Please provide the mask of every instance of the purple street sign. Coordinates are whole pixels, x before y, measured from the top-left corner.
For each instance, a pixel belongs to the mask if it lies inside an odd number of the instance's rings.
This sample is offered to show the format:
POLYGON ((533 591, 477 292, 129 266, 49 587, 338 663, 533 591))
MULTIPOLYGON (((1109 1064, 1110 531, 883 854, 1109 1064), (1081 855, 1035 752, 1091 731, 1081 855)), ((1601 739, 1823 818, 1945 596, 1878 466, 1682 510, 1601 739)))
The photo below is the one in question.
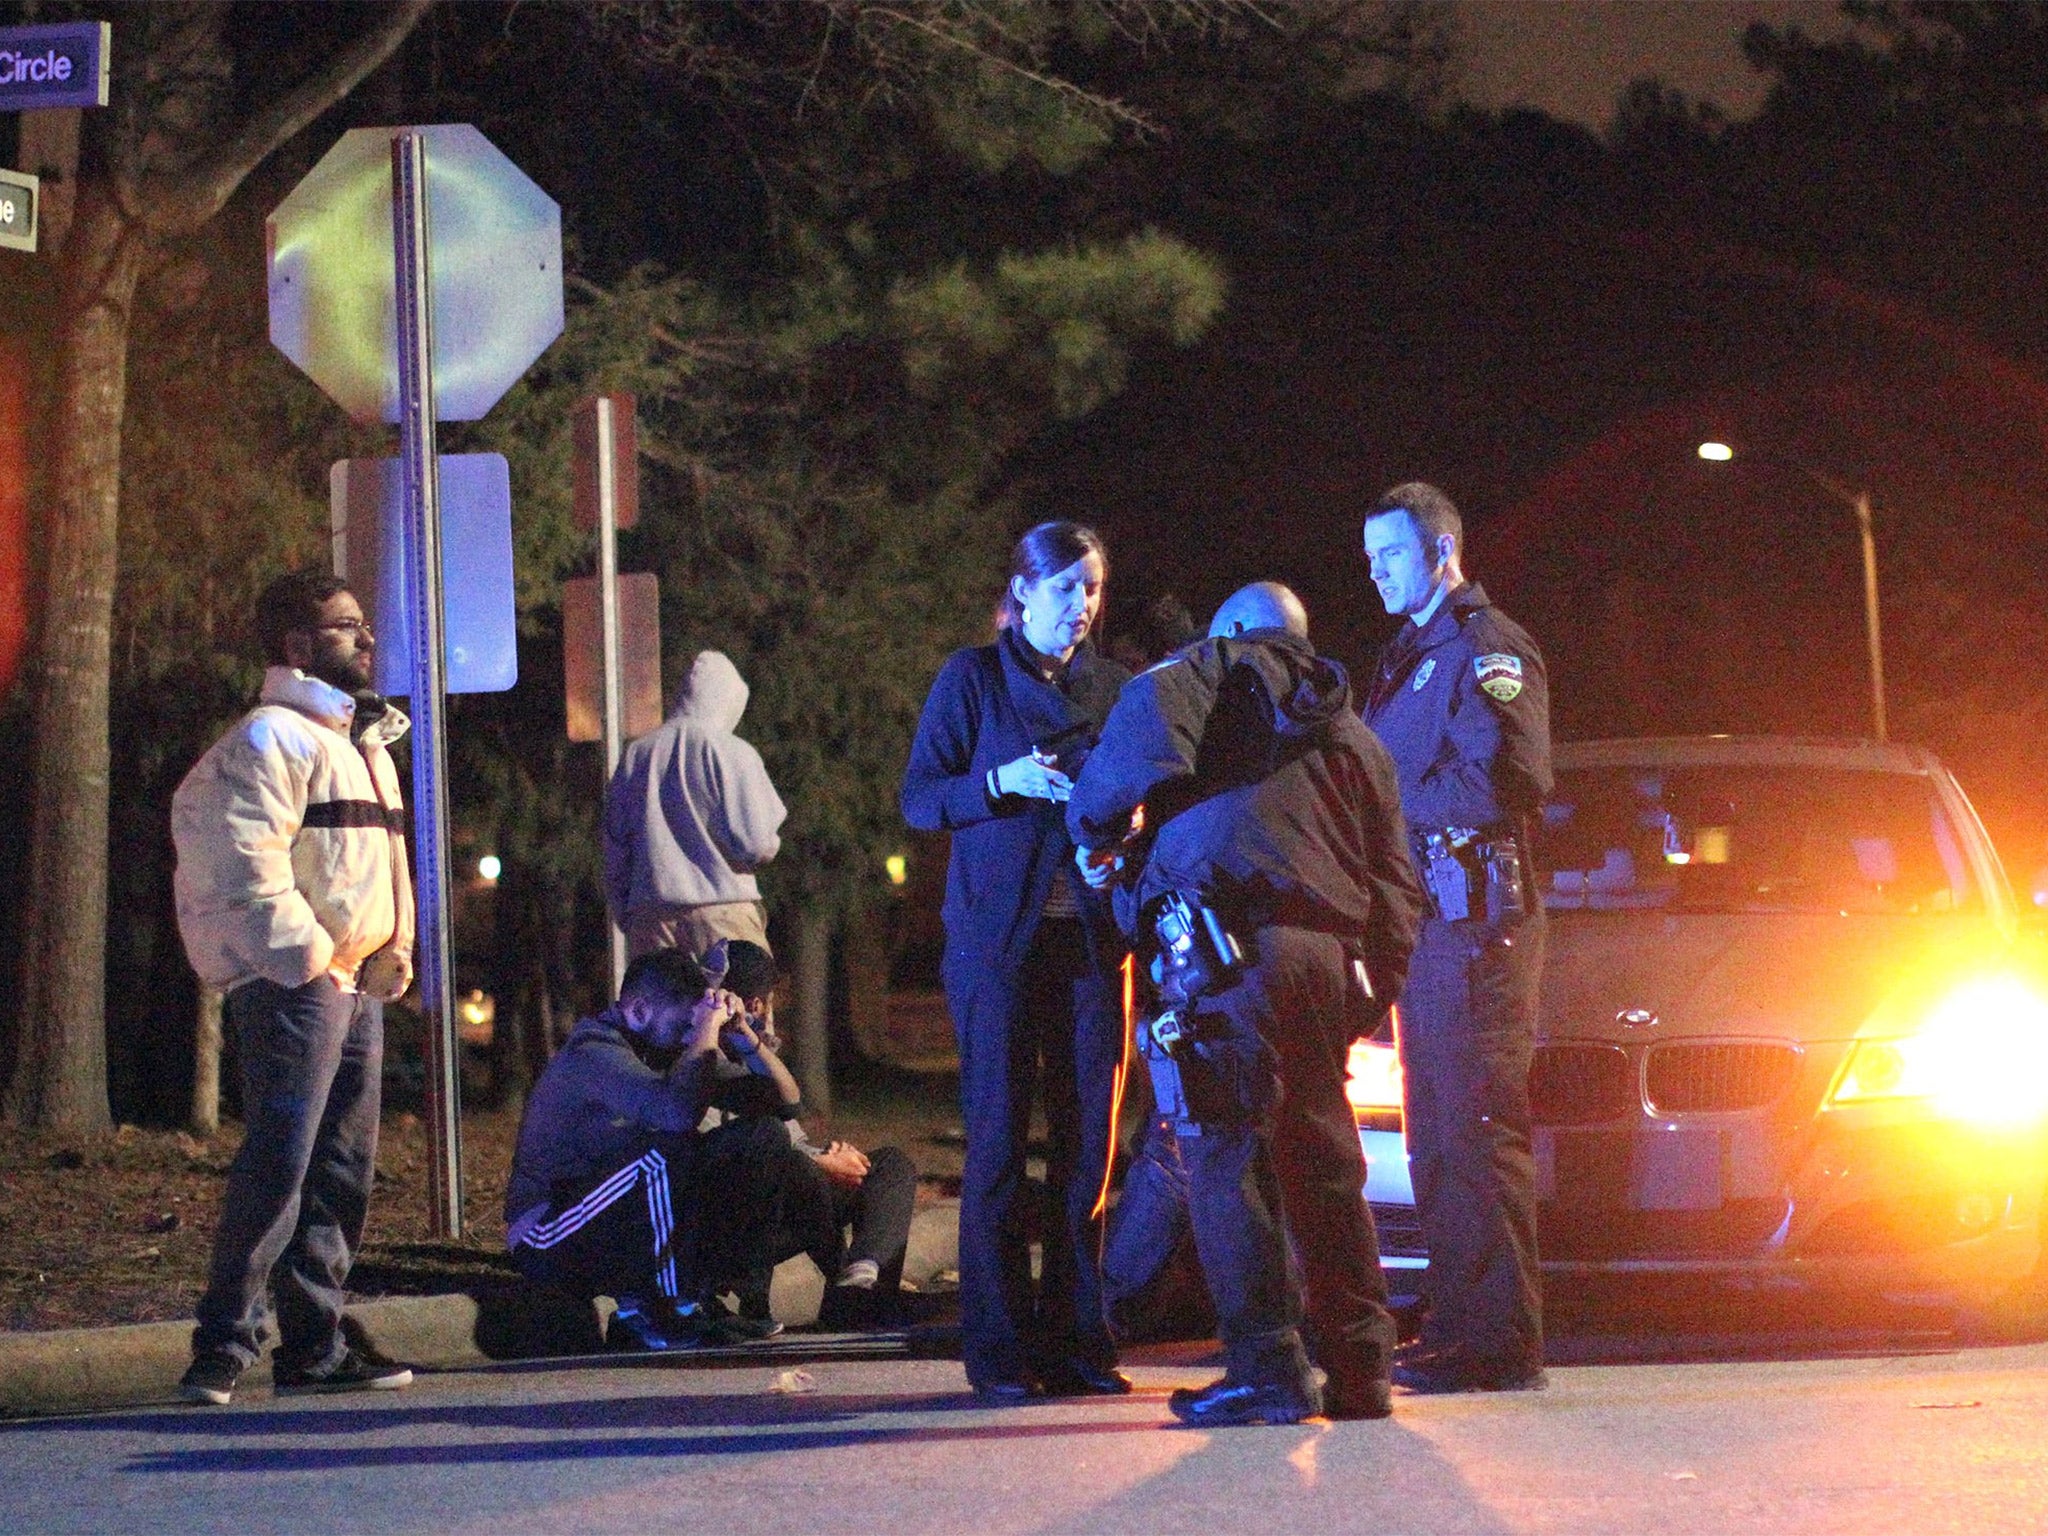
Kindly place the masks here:
POLYGON ((111 51, 110 24, 101 20, 0 28, 0 111, 26 111, 56 108, 98 107, 107 105, 111 51))

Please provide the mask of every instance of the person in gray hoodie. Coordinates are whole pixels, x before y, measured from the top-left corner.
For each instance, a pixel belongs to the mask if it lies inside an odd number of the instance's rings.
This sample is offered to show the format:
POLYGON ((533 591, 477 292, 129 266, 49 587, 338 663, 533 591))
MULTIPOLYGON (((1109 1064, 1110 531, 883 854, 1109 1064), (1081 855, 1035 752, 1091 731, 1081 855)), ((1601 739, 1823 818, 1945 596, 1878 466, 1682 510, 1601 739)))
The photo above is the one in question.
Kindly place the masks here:
POLYGON ((626 935, 629 958, 668 947, 699 955, 719 938, 743 939, 768 949, 764 909, 754 871, 776 857, 786 811, 757 750, 734 733, 749 699, 749 687, 725 653, 700 651, 678 691, 673 713, 660 727, 628 745, 608 786, 604 826, 606 891, 614 919, 626 935))

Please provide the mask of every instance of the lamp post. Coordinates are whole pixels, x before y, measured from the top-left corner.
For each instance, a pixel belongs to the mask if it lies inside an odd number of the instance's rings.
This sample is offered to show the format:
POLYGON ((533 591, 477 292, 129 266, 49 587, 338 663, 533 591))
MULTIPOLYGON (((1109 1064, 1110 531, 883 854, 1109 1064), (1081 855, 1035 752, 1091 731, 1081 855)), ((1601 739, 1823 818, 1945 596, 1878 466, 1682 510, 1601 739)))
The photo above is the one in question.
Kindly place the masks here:
MULTIPOLYGON (((1775 460, 1794 470, 1853 512, 1857 522, 1861 548, 1865 621, 1871 688, 1871 707, 1874 738, 1881 743, 1888 740, 1886 700, 1876 558, 1872 522, 1872 504, 1868 491, 1852 488, 1835 477, 1796 460, 1775 460)), ((1698 457, 1709 462, 1728 462, 1736 456, 1733 448, 1722 442, 1704 442, 1698 446, 1698 457)))

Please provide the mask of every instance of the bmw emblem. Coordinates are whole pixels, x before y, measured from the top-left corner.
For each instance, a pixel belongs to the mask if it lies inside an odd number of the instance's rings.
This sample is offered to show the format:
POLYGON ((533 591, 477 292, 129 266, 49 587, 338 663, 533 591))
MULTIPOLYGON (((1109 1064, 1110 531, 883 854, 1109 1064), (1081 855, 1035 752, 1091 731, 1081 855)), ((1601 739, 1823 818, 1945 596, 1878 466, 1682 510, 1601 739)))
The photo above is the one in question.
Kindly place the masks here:
POLYGON ((1637 1007, 1620 1010, 1616 1016, 1617 1022, 1627 1029, 1638 1029, 1653 1027, 1659 1023, 1659 1017, 1653 1010, 1637 1007))

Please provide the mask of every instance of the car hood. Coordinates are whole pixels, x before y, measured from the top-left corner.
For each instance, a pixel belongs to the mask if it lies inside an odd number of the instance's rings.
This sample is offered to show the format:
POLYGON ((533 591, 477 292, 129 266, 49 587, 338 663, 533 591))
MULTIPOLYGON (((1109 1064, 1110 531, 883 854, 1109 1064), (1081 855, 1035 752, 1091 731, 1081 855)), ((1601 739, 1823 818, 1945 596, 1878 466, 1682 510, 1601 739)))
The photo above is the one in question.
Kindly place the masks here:
POLYGON ((1998 963, 2008 947, 1988 919, 1963 916, 1710 915, 1633 913, 1552 913, 1548 927, 1541 1016, 1542 1037, 1640 1042, 1686 1035, 1760 1036, 1808 1042, 1845 1040, 1894 1016, 1909 1016, 1948 988, 1998 963), (1625 1024, 1620 1016, 1632 1010, 1655 1017, 1625 1024))

